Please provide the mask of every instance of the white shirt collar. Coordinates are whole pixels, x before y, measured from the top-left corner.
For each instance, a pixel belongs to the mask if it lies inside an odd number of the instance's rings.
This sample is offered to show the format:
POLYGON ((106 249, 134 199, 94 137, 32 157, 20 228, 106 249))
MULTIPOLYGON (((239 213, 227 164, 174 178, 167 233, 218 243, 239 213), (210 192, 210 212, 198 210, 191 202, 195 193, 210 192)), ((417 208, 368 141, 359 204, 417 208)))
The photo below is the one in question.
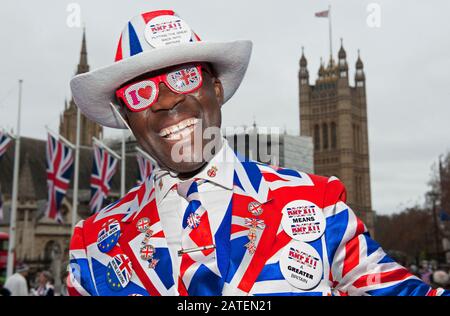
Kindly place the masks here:
MULTIPOLYGON (((206 180, 229 190, 233 189, 234 182, 235 158, 235 154, 224 137, 222 141, 222 146, 218 153, 214 156, 200 172, 192 177, 206 180)), ((189 179, 181 180, 174 174, 157 166, 154 171, 155 172, 154 183, 156 199, 158 205, 166 196, 172 187, 182 181, 188 181, 189 179)))

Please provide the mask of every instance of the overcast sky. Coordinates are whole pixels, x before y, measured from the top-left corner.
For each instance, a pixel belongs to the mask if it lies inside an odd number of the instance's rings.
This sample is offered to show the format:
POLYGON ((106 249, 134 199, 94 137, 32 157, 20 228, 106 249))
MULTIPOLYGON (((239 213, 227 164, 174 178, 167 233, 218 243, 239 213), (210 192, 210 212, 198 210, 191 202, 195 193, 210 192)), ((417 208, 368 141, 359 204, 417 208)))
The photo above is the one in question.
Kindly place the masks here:
MULTIPOLYGON (((70 98, 69 81, 78 63, 82 32, 81 28, 67 26, 68 4, 78 4, 81 9, 81 18, 87 29, 88 58, 91 70, 112 63, 120 33, 128 19, 139 13, 159 9, 173 9, 205 40, 222 41, 248 38, 254 42, 253 56, 246 78, 237 93, 224 108, 224 126, 250 125, 255 117, 258 125, 286 127, 290 133, 299 133, 298 86, 298 62, 304 45, 312 84, 316 78, 320 57, 328 58, 328 20, 314 17, 314 13, 332 7, 334 52, 336 56, 340 43, 339 38, 343 37, 349 65, 352 85, 358 48, 364 63, 367 81, 370 157, 373 208, 380 214, 396 213, 406 206, 421 202, 430 176, 430 168, 440 155, 450 149, 450 24, 448 20, 450 2, 445 0, 424 1, 398 0, 374 1, 350 0, 233 0, 213 1, 209 0, 151 1, 100 0, 80 1, 45 0, 2 1, 0 11, 1 47, 0 70, 0 127, 13 128, 16 124, 17 110, 18 78, 24 79, 22 135, 45 139, 45 124, 57 130, 65 98, 70 98), (381 9, 378 22, 376 8, 381 9), (379 27, 372 27, 379 22, 379 27)), ((107 129, 106 136, 117 135, 113 130, 107 129)))

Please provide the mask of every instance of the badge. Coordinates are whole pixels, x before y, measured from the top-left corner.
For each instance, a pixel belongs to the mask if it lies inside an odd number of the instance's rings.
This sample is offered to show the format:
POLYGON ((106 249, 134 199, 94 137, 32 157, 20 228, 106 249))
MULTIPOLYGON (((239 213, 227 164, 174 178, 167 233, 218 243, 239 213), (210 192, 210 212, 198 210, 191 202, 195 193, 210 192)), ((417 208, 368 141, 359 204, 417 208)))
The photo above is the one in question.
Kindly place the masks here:
POLYGON ((200 223, 200 219, 199 215, 194 212, 189 215, 187 219, 187 225, 192 229, 194 229, 198 227, 200 223))
POLYGON ((255 242, 257 238, 256 229, 251 228, 249 231, 248 236, 249 240, 255 242))
POLYGON ((144 218, 139 219, 136 225, 137 229, 142 233, 145 233, 150 226, 150 220, 148 218, 144 217, 144 218))
POLYGON ((149 264, 148 268, 152 269, 156 269, 155 268, 159 261, 159 259, 152 258, 149 263, 149 264))
POLYGON ((99 250, 104 253, 108 252, 117 244, 121 231, 120 225, 119 221, 113 219, 109 219, 106 223, 103 224, 102 228, 98 234, 97 245, 99 250))
POLYGON ((304 242, 293 240, 285 247, 281 254, 280 260, 279 262, 281 271, 285 279, 293 286, 302 290, 310 290, 316 287, 322 279, 323 269, 322 261, 317 251, 310 245, 304 242))
POLYGON ((245 223, 243 224, 251 229, 258 229, 262 230, 265 229, 266 225, 265 226, 264 220, 260 219, 252 218, 245 218, 245 223))
POLYGON ((283 207, 282 225, 285 232, 294 239, 297 240, 307 242, 316 240, 322 236, 326 227, 326 222, 321 208, 309 201, 303 200, 297 200, 289 203, 283 207))
POLYGON ((127 286, 131 279, 132 271, 131 262, 127 256, 123 254, 120 254, 113 257, 113 258, 108 265, 106 275, 107 284, 111 289, 116 291, 121 290, 127 286))
POLYGON ((191 41, 192 34, 192 30, 186 22, 180 18, 176 16, 170 15, 161 15, 151 20, 146 26, 144 32, 145 38, 148 43, 155 48, 164 47, 175 44, 187 43, 191 41))
POLYGON ((207 175, 212 178, 214 178, 216 176, 218 169, 217 167, 213 166, 207 171, 207 175))
POLYGON ((151 245, 145 245, 140 249, 140 253, 141 259, 146 260, 146 261, 151 259, 153 256, 155 252, 155 248, 151 245))
POLYGON ((261 204, 259 202, 255 201, 248 203, 248 211, 255 216, 258 216, 262 214, 263 213, 263 209, 261 204))
POLYGON ((257 247, 256 246, 255 242, 253 241, 249 241, 245 246, 251 255, 253 255, 255 252, 257 247))

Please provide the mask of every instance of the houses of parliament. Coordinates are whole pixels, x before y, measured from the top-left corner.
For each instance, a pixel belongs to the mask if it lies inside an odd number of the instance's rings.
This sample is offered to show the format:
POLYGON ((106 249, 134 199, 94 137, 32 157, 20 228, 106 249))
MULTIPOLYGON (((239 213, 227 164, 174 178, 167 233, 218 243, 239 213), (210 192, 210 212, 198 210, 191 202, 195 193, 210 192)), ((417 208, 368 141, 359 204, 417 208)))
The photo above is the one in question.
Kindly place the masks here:
POLYGON ((310 84, 307 60, 303 52, 300 60, 299 83, 300 131, 301 135, 313 137, 314 147, 314 172, 319 175, 328 176, 336 176, 345 184, 347 191, 347 201, 349 205, 363 221, 373 235, 374 216, 371 201, 367 112, 366 81, 363 63, 359 55, 355 67, 354 87, 349 82, 349 69, 347 61, 347 55, 341 40, 341 45, 338 55, 338 59, 336 63, 331 55, 327 66, 321 62, 317 78, 314 85, 310 84))

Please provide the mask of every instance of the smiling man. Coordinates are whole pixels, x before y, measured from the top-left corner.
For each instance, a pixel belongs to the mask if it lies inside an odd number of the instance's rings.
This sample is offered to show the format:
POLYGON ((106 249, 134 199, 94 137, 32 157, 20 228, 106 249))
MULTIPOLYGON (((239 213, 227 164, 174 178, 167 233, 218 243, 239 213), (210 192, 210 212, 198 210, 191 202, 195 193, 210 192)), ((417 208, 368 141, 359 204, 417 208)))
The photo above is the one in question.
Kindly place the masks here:
POLYGON ((327 178, 249 161, 239 156, 220 134, 221 108, 232 96, 240 85, 248 66, 252 46, 250 41, 238 41, 221 43, 202 41, 186 22, 170 10, 145 13, 133 18, 126 26, 120 37, 115 64, 77 76, 70 82, 76 104, 86 116, 102 125, 114 128, 130 128, 142 149, 156 161, 155 171, 138 187, 134 188, 123 197, 77 225, 70 246, 70 273, 67 287, 72 295, 369 295, 434 295, 449 294, 441 290, 432 289, 387 256, 377 243, 371 239, 365 226, 345 203, 346 197, 344 185, 335 177, 327 178))

